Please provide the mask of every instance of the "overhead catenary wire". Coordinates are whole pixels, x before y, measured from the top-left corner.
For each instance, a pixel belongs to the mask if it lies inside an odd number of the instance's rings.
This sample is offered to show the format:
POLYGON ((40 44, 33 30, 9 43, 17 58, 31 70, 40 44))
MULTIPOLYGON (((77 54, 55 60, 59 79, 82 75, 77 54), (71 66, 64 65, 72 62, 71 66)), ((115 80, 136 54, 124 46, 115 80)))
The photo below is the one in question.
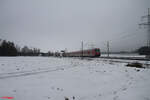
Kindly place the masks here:
MULTIPOLYGON (((145 32, 140 32, 140 30, 136 29, 135 29, 133 33, 133 31, 131 32, 126 32, 126 35, 125 32, 121 32, 125 34, 121 34, 121 33, 114 38, 106 40, 107 41, 102 41, 101 43, 102 45, 100 46, 104 48, 103 49, 107 47, 107 42, 108 40, 110 44, 111 42, 112 47, 111 45, 111 48, 114 48, 114 44, 115 45, 119 46, 117 47, 121 46, 116 44, 118 44, 122 42, 126 42, 127 40, 127 43, 130 39, 131 43, 129 44, 128 45, 132 48, 128 51, 133 50, 134 47, 135 49, 135 50, 139 47, 144 45, 145 44, 147 44, 141 40, 139 40, 138 39, 140 39, 142 34, 142 37, 145 32), (140 41, 139 42, 135 42, 132 42, 132 40, 138 41, 136 40, 140 41), (141 45, 142 44, 143 42, 143 45, 141 45), (134 38, 138 38, 136 39, 134 38), (138 43, 141 42, 141 44, 140 43, 138 43)), ((123 45, 125 44, 123 43, 122 43, 123 45)))

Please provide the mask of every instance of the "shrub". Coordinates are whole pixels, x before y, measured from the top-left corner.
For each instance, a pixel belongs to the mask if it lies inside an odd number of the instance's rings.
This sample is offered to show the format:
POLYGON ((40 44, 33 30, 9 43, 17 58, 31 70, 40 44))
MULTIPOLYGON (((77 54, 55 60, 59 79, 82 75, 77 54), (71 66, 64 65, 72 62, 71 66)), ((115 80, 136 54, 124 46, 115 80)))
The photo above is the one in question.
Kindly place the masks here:
POLYGON ((125 66, 131 67, 142 68, 144 68, 142 64, 138 62, 132 62, 134 63, 129 63, 125 66))

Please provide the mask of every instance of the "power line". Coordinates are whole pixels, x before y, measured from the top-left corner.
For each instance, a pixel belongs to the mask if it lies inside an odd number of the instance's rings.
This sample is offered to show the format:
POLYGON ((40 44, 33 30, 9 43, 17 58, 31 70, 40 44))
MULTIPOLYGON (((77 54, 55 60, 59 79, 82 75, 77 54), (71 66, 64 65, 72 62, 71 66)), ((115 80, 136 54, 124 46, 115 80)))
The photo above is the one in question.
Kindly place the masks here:
MULTIPOLYGON (((118 41, 118 40, 121 41, 121 39, 127 39, 128 38, 128 39, 134 36, 134 37, 138 37, 138 35, 137 34, 139 34, 140 32, 138 32, 140 30, 136 29, 134 32, 122 32, 122 33, 120 33, 118 35, 117 34, 115 38, 111 38, 111 39, 106 39, 110 41, 113 42, 113 41, 118 41), (125 33, 128 33, 128 34, 125 34, 125 33), (124 34, 123 34, 124 33, 124 34)), ((106 43, 106 41, 101 41, 101 43, 106 43)))

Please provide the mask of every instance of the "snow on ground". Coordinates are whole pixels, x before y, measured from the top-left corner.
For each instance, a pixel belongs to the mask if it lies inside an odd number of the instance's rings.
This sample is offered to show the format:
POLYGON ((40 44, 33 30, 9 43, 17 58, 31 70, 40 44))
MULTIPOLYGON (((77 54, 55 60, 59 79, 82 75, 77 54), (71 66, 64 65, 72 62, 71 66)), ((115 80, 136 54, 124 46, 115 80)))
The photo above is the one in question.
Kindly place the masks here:
MULTIPOLYGON (((144 58, 146 56, 144 55, 140 55, 136 53, 132 53, 130 54, 109 54, 110 57, 137 57, 144 58)), ((101 56, 106 57, 109 55, 107 54, 101 54, 101 56)))
POLYGON ((7 96, 14 97, 14 100, 65 100, 66 97, 70 100, 150 100, 150 69, 141 69, 137 70, 137 68, 125 67, 126 63, 122 63, 114 62, 110 60, 106 60, 98 58, 92 60, 84 59, 83 60, 76 58, 66 58, 44 57, 0 57, 0 97, 7 96))

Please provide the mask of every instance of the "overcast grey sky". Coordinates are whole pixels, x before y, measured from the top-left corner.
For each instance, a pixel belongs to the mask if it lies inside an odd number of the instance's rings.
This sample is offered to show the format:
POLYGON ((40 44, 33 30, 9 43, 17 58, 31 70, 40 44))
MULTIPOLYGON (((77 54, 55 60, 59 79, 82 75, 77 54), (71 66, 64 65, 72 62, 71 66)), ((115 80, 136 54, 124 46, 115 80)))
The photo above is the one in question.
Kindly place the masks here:
POLYGON ((138 23, 141 23, 140 17, 147 14, 147 10, 150 6, 150 0, 0 0, 0 38, 9 40, 14 42, 21 46, 26 45, 40 48, 43 51, 53 50, 51 51, 61 50, 66 48, 69 50, 76 50, 81 48, 81 41, 84 41, 85 49, 89 44, 93 44, 97 47, 102 48, 102 50, 106 48, 106 41, 110 41, 111 46, 111 50, 131 50, 145 43, 146 33, 145 29, 139 29, 138 23))

